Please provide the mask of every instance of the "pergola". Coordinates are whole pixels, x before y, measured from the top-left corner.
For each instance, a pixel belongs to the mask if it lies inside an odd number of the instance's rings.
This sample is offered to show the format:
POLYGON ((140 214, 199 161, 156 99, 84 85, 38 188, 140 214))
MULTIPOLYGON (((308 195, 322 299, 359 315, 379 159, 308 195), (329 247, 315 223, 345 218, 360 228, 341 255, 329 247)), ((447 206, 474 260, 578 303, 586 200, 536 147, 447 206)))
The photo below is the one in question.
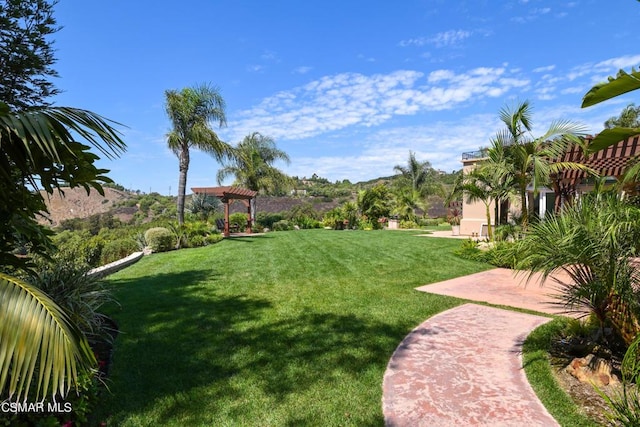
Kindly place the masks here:
MULTIPOLYGON (((586 159, 581 148, 575 145, 569 148, 558 161, 567 162, 574 162, 582 164, 597 172, 601 176, 619 179, 631 162, 640 155, 640 135, 635 135, 592 154, 586 159)), ((582 170, 566 169, 553 176, 553 189, 557 196, 555 202, 556 212, 563 202, 572 200, 576 194, 576 187, 590 177, 589 173, 582 170)), ((594 137, 587 137, 586 142, 590 144, 594 137)), ((638 191, 634 187, 631 192, 638 191)))
POLYGON ((227 186, 220 187, 199 187, 191 188, 192 192, 196 194, 201 194, 214 196, 221 200, 224 206, 224 229, 223 233, 225 237, 230 237, 229 216, 229 208, 230 204, 237 200, 241 201, 247 208, 247 227, 245 231, 247 233, 252 233, 252 205, 258 192, 251 190, 237 187, 227 186))

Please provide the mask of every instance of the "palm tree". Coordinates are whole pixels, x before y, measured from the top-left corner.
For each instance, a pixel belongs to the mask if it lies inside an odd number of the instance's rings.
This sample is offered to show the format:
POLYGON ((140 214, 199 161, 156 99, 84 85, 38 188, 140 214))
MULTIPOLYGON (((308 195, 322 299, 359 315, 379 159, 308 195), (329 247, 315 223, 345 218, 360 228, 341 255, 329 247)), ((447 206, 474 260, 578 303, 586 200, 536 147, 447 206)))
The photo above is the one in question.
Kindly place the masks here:
POLYGON ((573 162, 556 162, 573 143, 584 147, 581 137, 585 134, 585 127, 579 124, 564 120, 553 121, 543 135, 536 137, 530 135, 532 127, 531 114, 531 106, 527 100, 511 108, 507 107, 500 110, 500 119, 507 127, 496 135, 494 145, 501 146, 505 153, 505 158, 513 167, 513 176, 521 204, 522 225, 525 230, 533 211, 533 198, 541 187, 549 183, 551 175, 565 169, 576 169, 590 171, 589 167, 573 162), (528 197, 527 191, 530 186, 532 190, 528 197))
POLYGON ((278 149, 273 139, 258 132, 253 132, 245 137, 236 147, 235 154, 223 168, 218 171, 217 178, 219 184, 230 175, 236 176, 236 184, 254 191, 274 192, 281 188, 289 179, 285 174, 273 166, 274 161, 281 160, 288 164, 290 160, 288 155, 283 151, 278 149))
POLYGON ((428 161, 421 162, 416 159, 414 152, 410 151, 407 166, 398 165, 394 166, 394 171, 399 172, 406 181, 410 184, 410 188, 415 191, 419 191, 424 196, 435 194, 442 191, 441 185, 435 180, 435 172, 428 161))
POLYGON ((210 122, 217 122, 220 127, 226 124, 225 103, 217 88, 205 85, 185 88, 180 91, 170 90, 165 91, 166 101, 166 111, 172 124, 172 130, 167 134, 168 146, 179 159, 179 178, 177 204, 177 215, 180 226, 184 223, 184 213, 187 176, 190 160, 190 148, 193 147, 212 155, 219 161, 228 156, 233 152, 232 148, 226 143, 220 140, 211 127, 210 122))
MULTIPOLYGON (((0 102, 0 213, 1 222, 0 266, 29 267, 11 254, 12 246, 22 239, 30 240, 32 253, 44 254, 50 244, 49 233, 35 221, 40 208, 46 212, 41 194, 33 189, 42 188, 49 194, 64 186, 82 186, 89 192, 92 187, 103 194, 101 183, 112 182, 93 164, 98 157, 77 141, 78 135, 108 157, 116 157, 127 148, 110 122, 97 114, 85 110, 63 107, 34 108, 24 112, 12 112, 6 104, 0 102)), ((67 313, 35 286, 6 274, 0 273, 0 392, 3 397, 18 400, 34 394, 38 400, 48 394, 65 396, 72 385, 78 386, 78 375, 97 365, 85 337, 69 319, 67 313)))
MULTIPOLYGON (((490 241, 493 237, 491 218, 490 204, 493 200, 497 206, 508 197, 511 189, 511 183, 505 170, 490 162, 487 162, 480 165, 464 176, 462 180, 461 189, 469 202, 481 201, 485 206, 485 210, 487 225, 487 234, 490 241)), ((498 221, 498 215, 496 215, 496 225, 498 221)))
POLYGON ((380 218, 389 216, 391 210, 390 203, 390 194, 388 189, 384 184, 379 184, 369 189, 362 190, 358 193, 357 200, 357 206, 366 221, 374 228, 382 228, 378 221, 380 218))
POLYGON ((401 219, 415 222, 417 218, 415 213, 416 209, 420 209, 426 213, 428 208, 425 198, 421 195, 419 191, 408 188, 400 188, 395 191, 393 195, 394 213, 398 215, 401 219))
POLYGON ((562 213, 533 225, 519 245, 518 256, 521 266, 530 270, 529 278, 536 272, 542 273, 542 281, 558 272, 565 273, 556 277, 560 302, 568 312, 591 313, 599 320, 601 327, 609 321, 628 346, 640 331, 640 310, 638 288, 640 276, 632 261, 640 248, 640 209, 627 203, 622 196, 613 192, 603 193, 595 191, 582 197, 578 202, 563 208, 562 213))

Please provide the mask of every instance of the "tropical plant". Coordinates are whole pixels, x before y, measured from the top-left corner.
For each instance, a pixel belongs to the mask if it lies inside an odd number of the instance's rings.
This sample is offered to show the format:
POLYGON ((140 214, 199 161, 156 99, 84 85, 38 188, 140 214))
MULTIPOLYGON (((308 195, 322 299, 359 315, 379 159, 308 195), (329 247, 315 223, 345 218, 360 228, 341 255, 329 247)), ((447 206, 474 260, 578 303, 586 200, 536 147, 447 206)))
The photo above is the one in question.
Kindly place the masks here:
POLYGON ((27 281, 51 297, 65 312, 69 316, 69 320, 89 339, 95 339, 108 338, 110 331, 109 326, 105 322, 106 316, 100 311, 104 304, 114 301, 110 290, 106 288, 104 283, 95 276, 88 273, 89 267, 80 263, 68 254, 57 256, 50 262, 45 261, 40 264, 36 275, 28 277, 27 281))
POLYGON ((230 175, 236 176, 234 184, 255 191, 262 191, 267 194, 278 193, 282 191, 283 187, 290 179, 282 172, 272 165, 279 160, 289 163, 289 156, 283 151, 278 149, 273 139, 258 132, 253 132, 245 137, 235 148, 235 155, 218 171, 217 178, 219 184, 230 175))
POLYGON ((406 187, 404 188, 398 188, 394 191, 392 200, 393 204, 393 214, 397 215, 402 220, 414 222, 417 220, 416 210, 419 209, 426 213, 428 208, 428 204, 426 200, 419 191, 406 187))
MULTIPOLYGON (((589 107, 634 90, 640 89, 640 72, 632 68, 630 74, 620 69, 615 77, 609 77, 607 82, 600 83, 591 88, 583 97, 582 108, 589 107)), ((588 148, 589 152, 596 152, 640 133, 640 127, 619 127, 615 127, 605 129, 594 138, 588 148)))
POLYGON ((201 221, 207 221, 211 215, 220 209, 221 205, 220 200, 216 197, 210 195, 204 194, 192 194, 188 209, 190 213, 197 216, 201 221))
POLYGON ((190 160, 190 151, 192 147, 212 155, 219 161, 233 154, 232 147, 221 140, 211 127, 210 122, 217 122, 220 127, 226 124, 225 103, 217 88, 202 84, 200 86, 185 88, 180 91, 170 90, 165 91, 166 103, 166 110, 172 125, 172 129, 167 135, 168 146, 179 159, 179 177, 177 203, 177 217, 179 224, 184 224, 184 213, 187 176, 190 160))
POLYGON ((604 125, 605 129, 609 129, 618 127, 629 128, 640 128, 640 107, 636 107, 633 102, 625 107, 617 117, 612 117, 605 121, 604 125))
MULTIPOLYGON (((490 161, 479 165, 468 173, 464 175, 462 185, 463 193, 469 202, 481 201, 484 205, 487 225, 487 234, 489 239, 493 240, 490 204, 495 201, 497 207, 498 205, 509 197, 512 185, 507 172, 502 168, 498 167, 490 161)), ((498 220, 498 215, 496 215, 496 223, 498 220)))
POLYGON ((64 397, 73 385, 78 385, 79 374, 96 365, 95 358, 84 336, 65 312, 42 291, 35 286, 0 272, 0 389, 3 399, 23 400, 32 393, 35 385, 35 397, 39 400, 50 393, 53 398, 57 394, 64 397))
POLYGON ((379 184, 369 189, 363 190, 358 193, 357 204, 362 216, 371 224, 372 228, 381 228, 382 226, 378 221, 380 218, 389 216, 391 212, 391 197, 389 189, 384 184, 379 184))
POLYGON ((640 373, 640 334, 631 344, 626 351, 621 366, 621 386, 607 393, 596 387, 596 389, 609 408, 609 412, 605 414, 612 424, 617 426, 634 427, 640 425, 640 390, 638 387, 638 381, 640 373))
POLYGON ((530 269, 530 279, 535 272, 542 272, 542 279, 552 276, 557 284, 559 303, 569 312, 590 313, 598 319, 602 330, 609 322, 628 346, 640 331, 640 311, 638 290, 639 274, 630 261, 637 254, 640 247, 640 209, 627 203, 622 196, 613 192, 595 192, 582 196, 578 202, 564 208, 560 215, 552 217, 531 226, 518 248, 519 265, 530 269))
MULTIPOLYGON (((107 157, 115 157, 125 150, 125 145, 109 121, 94 113, 84 110, 65 107, 51 107, 33 108, 27 111, 12 111, 5 103, 0 103, 0 212, 0 265, 5 269, 10 267, 29 268, 28 259, 16 257, 11 251, 28 241, 29 254, 46 254, 51 246, 50 233, 36 222, 36 215, 47 211, 41 193, 32 190, 42 188, 48 195, 64 186, 83 186, 88 192, 92 188, 103 194, 101 183, 110 182, 103 169, 99 169, 93 164, 99 157, 89 151, 89 147, 77 142, 78 137, 87 141, 107 157)), ((92 368, 96 363, 85 338, 63 310, 35 286, 19 279, 3 274, 0 278, 0 389, 3 398, 22 398, 32 393, 35 382, 37 396, 56 395, 65 396, 73 384, 78 385, 79 374, 92 368)))
POLYGON ((442 193, 442 186, 436 178, 437 173, 432 167, 429 161, 418 161, 415 156, 414 152, 410 151, 408 161, 406 166, 398 165, 394 166, 394 171, 401 173, 401 186, 408 185, 411 190, 416 191, 423 197, 428 195, 442 193))
POLYGON ((531 136, 532 122, 531 117, 532 113, 531 106, 527 100, 512 107, 503 107, 500 112, 500 118, 506 127, 496 135, 493 145, 501 147, 504 152, 504 158, 512 166, 513 180, 519 196, 521 205, 522 226, 526 229, 533 211, 533 200, 528 199, 535 196, 541 187, 549 184, 551 175, 565 169, 591 170, 584 165, 574 162, 557 161, 566 151, 573 144, 584 147, 581 137, 585 132, 584 126, 565 120, 560 120, 552 122, 546 132, 538 137, 531 136), (533 191, 528 194, 529 186, 533 191))

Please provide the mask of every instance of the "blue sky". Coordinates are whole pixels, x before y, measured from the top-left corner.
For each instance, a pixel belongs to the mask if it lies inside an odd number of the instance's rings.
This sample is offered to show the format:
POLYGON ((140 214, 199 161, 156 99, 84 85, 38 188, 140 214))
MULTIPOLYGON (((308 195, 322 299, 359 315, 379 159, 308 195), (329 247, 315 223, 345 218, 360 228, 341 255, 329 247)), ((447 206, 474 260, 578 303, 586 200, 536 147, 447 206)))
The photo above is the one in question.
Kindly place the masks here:
MULTIPOLYGON (((346 179, 355 182, 393 174, 393 166, 406 163, 410 149, 419 160, 428 160, 436 168, 448 171, 460 169, 461 152, 478 150, 500 129, 498 113, 503 106, 529 99, 534 107, 534 133, 542 134, 553 119, 569 119, 583 123, 591 134, 601 131, 605 119, 618 114, 629 102, 640 103, 640 96, 634 92, 594 107, 580 110, 581 98, 591 86, 618 71, 640 65, 640 50, 634 33, 640 13, 640 3, 633 0, 560 2, 543 0, 483 1, 410 0, 395 2, 372 0, 275 1, 207 0, 112 0, 106 1, 60 0, 54 14, 63 29, 54 36, 58 60, 55 67, 61 77, 54 82, 64 92, 53 99, 56 105, 86 108, 127 126, 120 128, 129 150, 116 161, 101 160, 100 166, 111 170, 109 177, 128 188, 176 195, 178 178, 178 159, 168 150, 165 136, 171 127, 164 108, 164 90, 209 83, 218 87, 227 104, 227 127, 215 131, 233 145, 255 130, 271 137, 291 158, 291 165, 278 164, 286 173, 302 177, 317 174, 332 181, 346 179)), ((214 186, 219 163, 207 155, 192 152, 187 187, 214 186)))

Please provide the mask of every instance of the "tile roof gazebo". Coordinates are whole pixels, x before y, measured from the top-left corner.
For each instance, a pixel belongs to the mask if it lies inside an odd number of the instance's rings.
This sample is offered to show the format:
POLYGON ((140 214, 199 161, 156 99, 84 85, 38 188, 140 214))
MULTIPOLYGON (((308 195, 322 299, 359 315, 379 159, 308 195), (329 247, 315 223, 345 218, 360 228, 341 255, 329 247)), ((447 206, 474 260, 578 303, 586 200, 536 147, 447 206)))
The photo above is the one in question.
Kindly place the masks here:
POLYGON ((221 187, 197 187, 191 188, 193 193, 198 194, 212 195, 220 199, 224 206, 224 228, 223 233, 225 237, 230 237, 229 222, 229 207, 232 202, 239 199, 247 208, 247 227, 245 231, 247 234, 252 232, 253 205, 258 192, 251 190, 237 187, 227 186, 223 186, 221 187))

